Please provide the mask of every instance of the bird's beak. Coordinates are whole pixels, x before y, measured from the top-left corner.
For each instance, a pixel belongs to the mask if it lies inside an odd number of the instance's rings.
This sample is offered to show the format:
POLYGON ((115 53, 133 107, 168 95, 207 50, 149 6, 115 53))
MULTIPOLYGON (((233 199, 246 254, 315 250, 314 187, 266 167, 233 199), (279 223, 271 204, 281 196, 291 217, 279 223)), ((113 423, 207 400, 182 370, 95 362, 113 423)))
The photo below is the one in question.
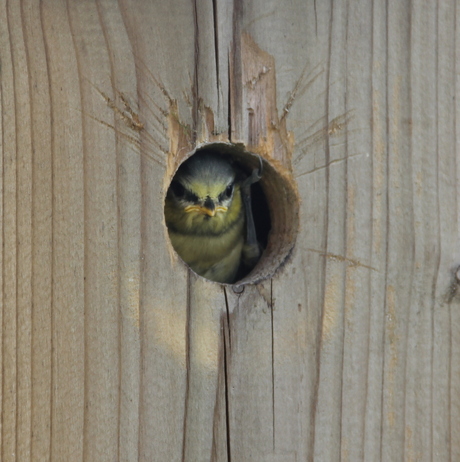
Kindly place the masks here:
POLYGON ((217 211, 217 209, 216 208, 200 207, 200 213, 207 215, 211 217, 213 217, 216 215, 217 211))
POLYGON ((203 206, 199 207, 199 212, 208 216, 213 217, 215 216, 217 212, 227 211, 227 207, 218 206, 217 207, 215 203, 212 199, 208 197, 204 202, 203 206))
POLYGON ((208 207, 204 206, 199 208, 199 212, 208 216, 213 217, 218 213, 216 212, 225 212, 229 209, 226 207, 222 206, 212 207, 208 207))
POLYGON ((197 212, 207 216, 214 217, 217 213, 218 212, 225 212, 229 209, 228 208, 223 206, 216 206, 218 207, 213 206, 209 207, 210 206, 206 206, 192 205, 194 206, 189 206, 184 209, 186 213, 195 212, 197 212))

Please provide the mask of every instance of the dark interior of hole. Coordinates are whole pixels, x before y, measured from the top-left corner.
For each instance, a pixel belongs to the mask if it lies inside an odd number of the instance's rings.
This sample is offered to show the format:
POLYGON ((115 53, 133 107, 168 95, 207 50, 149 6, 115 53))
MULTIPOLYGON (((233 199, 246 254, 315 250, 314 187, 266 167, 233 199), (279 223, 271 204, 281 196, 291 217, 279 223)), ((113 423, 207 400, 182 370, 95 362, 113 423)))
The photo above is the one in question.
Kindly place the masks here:
POLYGON ((268 204, 260 183, 256 183, 252 185, 251 192, 252 193, 251 198, 252 208, 256 231, 259 242, 265 250, 267 246, 269 233, 271 229, 271 222, 268 204))

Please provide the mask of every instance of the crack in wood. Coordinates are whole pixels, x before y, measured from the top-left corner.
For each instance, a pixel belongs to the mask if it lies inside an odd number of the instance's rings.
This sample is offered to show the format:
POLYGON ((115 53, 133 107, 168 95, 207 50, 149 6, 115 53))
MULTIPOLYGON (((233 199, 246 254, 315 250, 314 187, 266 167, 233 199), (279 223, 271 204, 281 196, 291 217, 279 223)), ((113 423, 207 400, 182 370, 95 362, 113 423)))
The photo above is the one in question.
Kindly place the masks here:
POLYGON ((185 347, 186 355, 186 383, 184 409, 183 425, 182 456, 182 462, 186 462, 186 448, 187 428, 187 424, 188 410, 190 398, 190 372, 191 368, 190 347, 191 343, 190 339, 191 319, 191 301, 190 278, 190 269, 187 273, 187 296, 186 307, 187 311, 186 328, 186 343, 185 347))
POLYGON ((143 122, 141 122, 139 114, 132 109, 127 98, 122 92, 115 90, 123 104, 124 108, 120 108, 115 101, 89 81, 88 81, 93 88, 99 93, 106 102, 108 107, 113 111, 116 117, 123 121, 126 127, 136 132, 143 132, 145 141, 155 147, 148 152, 141 150, 141 140, 137 137, 122 131, 116 126, 83 111, 81 111, 84 115, 104 126, 113 130, 116 134, 130 143, 141 155, 158 164, 164 167, 166 165, 163 159, 154 153, 158 150, 166 154, 168 153, 158 140, 151 134, 145 131, 145 127, 143 122))
POLYGON ((362 263, 357 260, 345 257, 344 256, 328 252, 324 252, 319 250, 310 248, 306 248, 306 250, 320 254, 320 255, 335 261, 343 262, 348 263, 349 266, 354 267, 360 267, 372 270, 373 271, 379 272, 377 269, 371 266, 362 263))
POLYGON ((121 100, 123 104, 123 109, 117 106, 116 102, 105 93, 98 88, 92 83, 88 81, 99 94, 103 97, 107 104, 121 120, 123 120, 128 127, 135 131, 141 132, 144 128, 144 124, 140 120, 139 116, 131 107, 126 97, 121 91, 115 90, 121 100))
POLYGON ((196 131, 198 122, 199 104, 199 68, 200 58, 199 35, 199 28, 198 13, 197 0, 192 0, 193 9, 194 31, 194 70, 192 90, 193 97, 192 98, 192 113, 194 134, 192 142, 195 143, 196 139, 196 131))
MULTIPOLYGON (((296 99, 300 98, 313 84, 324 72, 323 68, 312 77, 307 80, 303 87, 300 86, 304 80, 307 69, 307 65, 306 65, 296 83, 288 98, 288 99, 283 108, 281 117, 279 118, 281 123, 288 115, 296 99)), ((315 71, 318 69, 319 65, 309 72, 308 77, 315 71)))
MULTIPOLYGON (((297 165, 305 156, 309 151, 311 147, 317 143, 338 135, 342 133, 352 118, 352 110, 350 110, 340 115, 331 120, 326 126, 316 131, 312 134, 307 136, 297 143, 296 144, 298 148, 301 148, 301 152, 294 160, 294 165, 297 165), (303 149, 302 146, 306 146, 303 149)), ((326 120, 324 115, 308 128, 311 128, 318 124, 321 120, 326 120)))
POLYGON ((226 442, 227 458, 228 462, 231 462, 231 442, 230 407, 229 378, 229 357, 231 353, 231 339, 229 306, 226 288, 223 288, 225 299, 226 313, 226 317, 223 324, 224 330, 223 340, 224 344, 224 374, 225 394, 226 438, 226 442))
POLYGON ((217 0, 212 0, 213 17, 214 47, 214 53, 216 73, 216 79, 217 101, 217 107, 219 111, 220 105, 220 79, 219 56, 219 52, 218 21, 217 0))
POLYGON ((276 429, 275 424, 275 354, 274 323, 274 319, 273 292, 273 277, 270 280, 270 310, 271 334, 271 350, 272 382, 272 448, 274 454, 275 452, 275 433, 276 429))

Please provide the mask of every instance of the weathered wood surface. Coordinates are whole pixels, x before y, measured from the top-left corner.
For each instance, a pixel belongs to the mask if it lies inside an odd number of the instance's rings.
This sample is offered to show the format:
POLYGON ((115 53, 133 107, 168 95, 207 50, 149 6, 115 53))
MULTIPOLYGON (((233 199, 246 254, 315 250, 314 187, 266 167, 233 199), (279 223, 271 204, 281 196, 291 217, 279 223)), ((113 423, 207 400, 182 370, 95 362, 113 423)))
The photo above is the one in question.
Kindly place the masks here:
POLYGON ((460 16, 456 2, 285 1, 261 0, 77 1, 0 0, 1 216, 1 461, 259 461, 263 462, 334 461, 460 461, 460 290, 452 273, 460 262, 458 78, 460 16), (290 259, 274 277, 237 293, 191 275, 171 251, 163 218, 163 199, 169 178, 179 162, 196 144, 215 140, 244 142, 293 176, 301 198, 299 235, 290 259))

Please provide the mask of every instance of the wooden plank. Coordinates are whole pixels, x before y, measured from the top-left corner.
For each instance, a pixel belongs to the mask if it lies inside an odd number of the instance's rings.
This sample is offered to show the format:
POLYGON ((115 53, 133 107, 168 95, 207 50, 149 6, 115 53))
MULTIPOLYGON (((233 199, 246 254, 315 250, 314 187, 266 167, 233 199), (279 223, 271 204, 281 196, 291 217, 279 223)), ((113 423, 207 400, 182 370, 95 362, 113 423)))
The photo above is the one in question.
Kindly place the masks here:
POLYGON ((410 128, 407 122, 411 117, 408 97, 410 90, 409 76, 410 50, 406 47, 398 53, 393 52, 399 43, 410 41, 410 22, 409 11, 393 4, 388 10, 388 27, 387 98, 389 123, 388 127, 387 180, 388 201, 386 282, 384 335, 383 392, 382 415, 382 441, 381 451, 383 460, 392 460, 404 454, 405 436, 404 414, 405 400, 404 372, 407 360, 407 335, 408 311, 406 307, 410 305, 411 291, 409 281, 413 275, 413 255, 414 243, 411 184, 407 179, 412 178, 410 157, 410 128))
POLYGON ((114 108, 114 127, 116 135, 117 169, 118 234, 118 279, 120 312, 118 321, 120 357, 119 394, 118 457, 120 461, 139 460, 139 425, 140 355, 140 311, 141 250, 141 162, 139 129, 133 128, 133 117, 139 113, 134 55, 119 9, 113 7, 113 2, 105 1, 98 4, 98 11, 110 61, 110 68, 114 90, 113 100, 123 113, 119 115, 114 108))
POLYGON ((368 2, 358 2, 347 10, 346 93, 344 112, 351 115, 346 129, 344 157, 346 158, 346 193, 345 257, 356 264, 345 263, 345 288, 342 386, 341 447, 341 456, 345 460, 358 460, 363 457, 364 446, 366 401, 361 398, 366 395, 367 389, 369 354, 370 346, 374 340, 369 333, 371 297, 369 289, 373 275, 378 273, 382 284, 383 267, 374 267, 372 260, 372 222, 373 202, 378 199, 372 194, 363 194, 362 191, 372 191, 373 168, 371 155, 372 147, 371 127, 372 115, 372 101, 369 97, 372 93, 372 44, 370 40, 362 40, 363 36, 370 37, 372 32, 372 9, 368 2), (354 30, 359 30, 361 34, 353 34, 354 30), (359 107, 359 111, 355 114, 355 107, 359 107))
POLYGON ((440 158, 431 154, 437 150, 437 126, 432 123, 437 104, 437 64, 434 58, 437 53, 437 7, 428 3, 411 14, 411 55, 410 80, 411 118, 413 125, 410 135, 411 167, 411 190, 408 195, 412 196, 414 246, 410 302, 408 309, 407 344, 407 362, 403 376, 405 391, 404 427, 405 435, 405 453, 407 458, 417 458, 423 461, 433 460, 433 384, 434 308, 437 304, 433 294, 438 271, 440 255, 440 239, 439 226, 432 223, 439 223, 438 181, 438 166, 440 158), (423 67, 423 75, 419 74, 423 67))
POLYGON ((32 300, 31 327, 32 325, 31 348, 32 361, 30 390, 31 396, 31 414, 29 433, 23 437, 26 442, 30 437, 30 460, 45 460, 50 458, 51 427, 50 429, 52 384, 51 380, 52 296, 52 243, 50 237, 52 233, 52 158, 50 149, 52 136, 51 125, 49 77, 47 67, 42 65, 46 60, 46 53, 39 7, 37 3, 32 1, 27 3, 22 11, 23 27, 26 48, 30 92, 31 132, 33 149, 32 164, 32 234, 32 300))
POLYGON ((216 284, 193 275, 190 278, 189 313, 187 328, 187 344, 188 348, 187 367, 187 391, 185 399, 184 433, 183 460, 211 460, 215 443, 214 429, 218 396, 219 360, 222 360, 220 343, 222 331, 221 324, 222 308, 224 296, 222 287, 216 288, 216 284))
POLYGON ((84 292, 85 267, 84 222, 84 168, 82 130, 82 114, 77 63, 65 3, 44 2, 41 9, 49 81, 52 128, 51 152, 53 171, 53 190, 52 231, 51 237, 53 248, 52 301, 51 416, 50 428, 51 436, 50 452, 52 461, 73 458, 83 458, 83 439, 85 399, 84 374, 85 331, 84 326, 85 301, 84 292))
POLYGON ((158 196, 163 198, 170 180, 179 163, 196 145, 220 136, 219 119, 226 121, 225 104, 222 99, 226 94, 216 76, 214 43, 206 32, 212 30, 213 13, 208 7, 175 1, 160 13, 157 6, 143 4, 128 21, 128 33, 139 47, 136 51, 141 93, 146 123, 144 149, 168 168, 164 171, 147 158, 143 157, 144 209, 143 240, 144 255, 143 318, 143 353, 144 361, 141 425, 141 456, 148 460, 207 460, 213 457, 226 457, 225 428, 221 359, 221 314, 226 306, 221 286, 186 275, 186 269, 172 252, 163 221, 158 219, 163 213, 163 203, 158 201, 158 196), (146 49, 142 31, 151 29, 152 20, 156 30, 155 45, 146 49), (164 56, 179 54, 178 59, 164 67, 164 56), (175 29, 182 46, 168 39, 175 29), (164 148, 164 126, 168 126, 169 144, 164 148), (213 427, 218 424, 225 430, 221 433, 216 432, 213 427), (158 236, 164 236, 166 240, 159 241, 158 236), (161 274, 154 268, 162 268, 161 274))
MULTIPOLYGON (((326 186, 327 190, 326 219, 323 268, 324 286, 323 300, 318 300, 323 306, 319 358, 318 387, 314 427, 315 425, 314 458, 336 460, 340 459, 341 445, 334 443, 341 440, 341 412, 343 408, 342 391, 342 376, 344 364, 343 345, 345 332, 344 305, 347 297, 345 281, 347 262, 340 258, 334 258, 334 255, 346 256, 346 222, 348 214, 343 199, 347 192, 347 182, 348 176, 347 163, 340 160, 346 158, 346 145, 340 137, 338 144, 329 138, 325 145, 327 173, 326 186)), ((347 107, 346 94, 339 83, 345 69, 345 45, 347 9, 344 4, 339 4, 329 13, 333 19, 330 31, 330 43, 336 45, 330 47, 327 67, 326 120, 333 120, 346 113, 347 107)))
POLYGON ((459 284, 455 275, 459 262, 458 150, 457 17, 455 4, 291 1, 282 8, 273 0, 246 2, 239 0, 150 2, 142 0, 66 2, 0 2, 1 112, 1 233, 2 251, 1 460, 12 460, 280 461, 347 460, 454 460, 460 456, 459 284), (196 147, 210 141, 240 141, 280 170, 301 197, 298 241, 281 269, 260 283, 234 289, 203 280, 189 271, 170 246, 163 215, 163 198, 176 167, 196 147))
MULTIPOLYGON (((449 347, 457 341, 450 342, 437 340, 446 337, 446 332, 451 338, 455 337, 451 315, 451 306, 448 302, 444 288, 455 282, 453 275, 458 252, 452 252, 458 245, 455 229, 457 225, 457 219, 454 214, 449 213, 447 208, 437 203, 437 212, 439 216, 439 256, 438 271, 434 276, 435 300, 433 315, 432 392, 432 406, 433 410, 432 421, 432 453, 441 460, 459 458, 458 445, 455 439, 451 440, 452 428, 458 428, 452 420, 454 406, 449 401, 451 382, 445 378, 450 376, 450 360, 456 361, 449 347), (442 417, 451 414, 451 419, 442 417), (444 268, 452 268, 450 272, 444 270, 444 268)), ((455 161, 455 104, 451 96, 455 94, 455 83, 451 78, 455 70, 455 42, 452 36, 456 20, 455 5, 446 3, 440 6, 437 13, 438 47, 442 47, 443 51, 437 50, 436 76, 437 110, 436 142, 439 155, 435 180, 439 197, 455 197, 456 170, 455 161)))
MULTIPOLYGON (((318 413, 324 411, 318 408, 318 393, 322 369, 322 343, 330 339, 331 320, 322 309, 325 281, 324 271, 328 224, 329 152, 324 135, 328 102, 326 98, 328 87, 325 59, 328 51, 328 41, 322 38, 329 33, 327 19, 330 15, 330 5, 322 2, 303 6, 297 5, 283 14, 283 19, 291 25, 289 43, 293 47, 294 67, 286 53, 276 49, 270 42, 267 31, 269 19, 265 25, 261 20, 253 25, 253 33, 275 56, 277 75, 277 104, 279 111, 288 104, 289 111, 286 115, 288 129, 293 131, 294 137, 293 165, 300 196, 309 200, 302 199, 300 213, 300 226, 295 247, 287 265, 273 278, 273 297, 274 425, 274 452, 279 460, 313 460, 314 453, 323 436, 315 426, 316 419, 320 420, 318 413), (302 40, 294 40, 297 35, 302 40)), ((276 26, 274 33, 280 43, 287 39, 284 28, 276 26)))
MULTIPOLYGON (((442 165, 440 172, 440 189, 446 196, 440 194, 440 204, 456 204, 456 213, 449 214, 450 206, 440 206, 442 222, 443 240, 441 244, 443 262, 450 266, 454 273, 460 260, 459 249, 460 206, 458 201, 459 193, 458 179, 460 175, 460 168, 458 160, 458 135, 460 128, 458 124, 459 114, 458 96, 460 92, 458 78, 452 79, 452 73, 449 73, 443 83, 449 83, 455 96, 454 101, 450 99, 453 118, 455 140, 450 139, 449 148, 446 152, 451 154, 442 165), (444 188, 448 185, 450 186, 448 192, 444 188), (443 176, 448 172, 447 178, 443 176)), ((447 341, 443 342, 439 339, 446 338, 441 335, 437 338, 436 351, 442 345, 446 354, 445 360, 448 364, 447 371, 448 383, 447 388, 449 415, 445 434, 448 442, 449 457, 453 459, 460 457, 460 442, 458 436, 458 430, 460 423, 460 402, 458 390, 458 385, 460 377, 460 347, 460 320, 458 306, 458 280, 451 276, 451 295, 455 290, 455 296, 450 295, 447 299, 450 303, 447 315, 448 320, 447 324, 448 330, 442 333, 448 332, 447 341)), ((460 43, 458 35, 453 33, 460 25, 458 15, 456 13, 454 23, 450 22, 451 27, 445 29, 449 34, 449 41, 453 48, 455 74, 457 74, 460 56, 460 43)), ((438 63, 444 63, 447 57, 438 59, 438 63)), ((450 138, 439 137, 440 141, 446 141, 450 138)), ((438 130, 443 126, 440 119, 438 130)), ((439 17, 447 20, 445 15, 439 15, 439 17)), ((439 26, 438 30, 442 31, 443 27, 439 26)), ((435 357, 439 361, 439 354, 435 357)), ((451 99, 453 94, 449 93, 451 99)), ((443 272, 439 271, 444 276, 443 272)))
POLYGON ((16 445, 13 452, 9 457, 17 457, 21 459, 30 459, 31 386, 30 388, 32 362, 31 353, 31 329, 32 287, 31 281, 32 269, 32 185, 30 181, 32 174, 31 108, 29 102, 31 97, 28 82, 29 78, 25 43, 21 21, 21 12, 19 4, 9 4, 7 10, 10 25, 11 51, 14 81, 15 116, 19 122, 15 127, 16 139, 16 237, 17 259, 16 276, 17 280, 16 293, 16 398, 16 445))
MULTIPOLYGON (((283 326, 278 320, 278 305, 283 310, 287 307, 275 294, 280 274, 272 280, 268 280, 256 287, 245 287, 243 294, 235 295, 229 290, 231 342, 229 350, 229 415, 230 419, 229 442, 232 458, 239 460, 249 457, 253 460, 287 461, 296 460, 298 447, 288 444, 294 438, 290 431, 295 424, 286 426, 288 413, 279 410, 284 406, 299 408, 294 395, 284 393, 290 364, 285 355, 285 340, 281 338, 283 326)), ((244 3, 240 3, 240 27, 234 26, 234 34, 241 33, 245 24, 249 25, 233 50, 233 54, 240 53, 242 57, 234 56, 231 77, 234 82, 233 91, 236 101, 232 100, 232 139, 240 140, 290 172, 290 153, 288 144, 281 145, 284 135, 281 121, 278 132, 277 122, 282 116, 281 108, 287 103, 288 97, 279 105, 277 90, 278 63, 267 52, 262 36, 266 38, 268 24, 276 24, 279 15, 290 14, 267 7, 271 14, 263 15, 261 5, 246 10, 244 3), (255 42, 254 36, 263 40, 255 42), (237 73, 240 65, 241 77, 237 73)), ((304 417, 303 413, 298 415, 301 421, 304 417)), ((291 14, 295 8, 287 8, 291 14)), ((276 36, 276 28, 270 32, 276 36)), ((233 40, 237 41, 238 37, 234 35, 233 40)), ((292 330, 288 335, 292 339, 292 330)))
POLYGON ((115 459, 118 454, 119 358, 118 354, 119 344, 118 310, 119 300, 117 271, 118 267, 117 164, 114 130, 94 122, 101 121, 114 125, 114 114, 104 98, 96 93, 95 88, 107 95, 110 90, 110 63, 105 39, 95 3, 69 3, 68 14, 70 27, 73 37, 79 76, 82 104, 84 108, 83 125, 83 164, 85 179, 84 207, 85 223, 85 387, 84 459, 89 461, 104 458, 115 459))
POLYGON ((388 205, 387 188, 387 158, 388 146, 387 133, 388 127, 387 110, 386 76, 385 71, 387 64, 386 58, 387 30, 386 24, 381 20, 386 13, 386 9, 381 5, 376 4, 372 13, 372 57, 371 70, 372 92, 371 100, 372 106, 372 113, 371 118, 373 122, 371 130, 372 142, 371 148, 372 166, 372 209, 371 266, 379 271, 371 271, 369 290, 370 297, 369 320, 369 357, 367 371, 366 406, 364 416, 363 460, 374 460, 381 455, 382 407, 383 383, 383 351, 382 347, 384 340, 385 292, 386 279, 381 276, 386 265, 388 205))
POLYGON ((168 153, 186 155, 177 139, 170 139, 167 114, 173 109, 178 111, 173 114, 186 124, 192 124, 191 103, 191 77, 193 73, 193 20, 192 5, 188 2, 175 1, 167 3, 135 2, 121 8, 128 35, 133 48, 136 65, 140 118, 145 125, 141 133, 141 250, 142 258, 140 300, 141 366, 139 406, 139 460, 165 461, 183 461, 185 438, 184 430, 186 413, 187 369, 188 276, 186 268, 174 255, 170 246, 164 221, 163 200, 168 180, 173 173, 174 159, 168 159, 168 153), (180 79, 173 78, 180 75, 180 79))
POLYGON ((246 457, 255 460, 263 460, 274 452, 274 421, 275 417, 273 405, 273 367, 272 360, 273 348, 271 298, 270 280, 267 283, 256 287, 247 286, 241 294, 235 293, 231 290, 227 290, 229 310, 228 317, 229 339, 227 347, 227 378, 229 423, 228 434, 229 460, 240 460, 246 457))
MULTIPOLYGON (((3 279, 2 292, 2 433, 1 458, 6 461, 14 460, 16 448, 17 397, 17 362, 16 351, 17 339, 16 335, 17 327, 17 224, 17 210, 16 191, 18 187, 17 182, 17 148, 16 135, 14 69, 13 45, 8 21, 2 22, 0 31, 2 72, 2 120, 9 120, 10 124, 2 124, 2 262, 2 273, 3 279)), ((9 17, 6 2, 1 3, 2 17, 9 17)))

